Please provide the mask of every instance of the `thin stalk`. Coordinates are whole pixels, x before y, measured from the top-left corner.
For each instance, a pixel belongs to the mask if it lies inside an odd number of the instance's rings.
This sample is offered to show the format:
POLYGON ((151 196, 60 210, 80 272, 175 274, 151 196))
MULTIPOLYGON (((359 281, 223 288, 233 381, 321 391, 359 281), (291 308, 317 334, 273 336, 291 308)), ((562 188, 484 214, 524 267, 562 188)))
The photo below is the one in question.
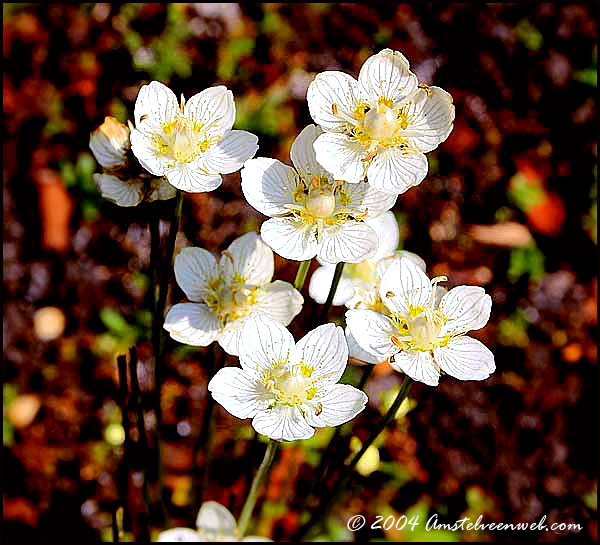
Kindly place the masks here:
POLYGON ((299 291, 302 291, 307 275, 312 259, 310 259, 305 261, 301 262, 298 268, 294 283, 294 287, 299 291))
POLYGON ((121 503, 123 510, 123 523, 126 529, 131 529, 131 514, 128 508, 129 475, 130 461, 132 443, 130 435, 130 429, 129 414, 127 402, 128 390, 129 392, 127 377, 127 363, 125 354, 117 357, 119 384, 119 391, 118 400, 122 417, 122 424, 125 436, 123 450, 123 455, 121 463, 118 469, 117 485, 121 503))
POLYGON ((113 542, 118 542, 120 541, 119 536, 119 531, 117 519, 117 512, 118 508, 116 508, 112 511, 111 515, 113 542))
POLYGON ((260 486, 265 479, 268 473, 274 458, 278 445, 275 441, 269 440, 263 460, 255 476, 241 513, 238 524, 240 540, 245 534, 249 523, 257 500, 260 486))
POLYGON ((331 286, 328 295, 321 312, 319 323, 324 323, 326 320, 336 292, 337 288, 343 272, 344 262, 339 262, 336 266, 331 286))
POLYGON ((328 513, 338 496, 348 483, 356 466, 369 447, 370 447, 387 425, 394 417, 398 410, 402 402, 408 394, 412 383, 412 378, 406 376, 392 405, 378 425, 372 432, 360 450, 345 468, 336 484, 325 498, 321 504, 313 513, 309 521, 301 527, 291 541, 301 541, 328 513))

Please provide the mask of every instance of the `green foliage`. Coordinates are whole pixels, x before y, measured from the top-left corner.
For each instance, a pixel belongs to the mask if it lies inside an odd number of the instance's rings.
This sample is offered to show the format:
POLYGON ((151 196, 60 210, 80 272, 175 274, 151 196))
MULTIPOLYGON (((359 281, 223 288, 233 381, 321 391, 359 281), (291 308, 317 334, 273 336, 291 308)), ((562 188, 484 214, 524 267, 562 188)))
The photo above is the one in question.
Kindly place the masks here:
POLYGON ((16 386, 12 384, 4 384, 3 387, 3 445, 10 447, 14 442, 14 428, 11 422, 4 414, 5 412, 15 400, 18 394, 16 386))
POLYGON ((536 51, 542 47, 543 43, 543 36, 527 19, 523 19, 515 26, 514 31, 517 37, 528 49, 536 51))
POLYGON ((288 98, 287 93, 277 92, 272 92, 261 97, 248 95, 236 100, 237 112, 236 128, 253 132, 257 132, 275 137, 279 136, 282 124, 290 125, 294 123, 293 112, 287 107, 283 107, 288 98))
POLYGON ((516 248, 512 249, 510 256, 510 262, 508 272, 508 279, 513 283, 517 282, 525 274, 529 276, 532 281, 539 281, 545 276, 545 256, 538 248, 533 240, 528 246, 516 248))
POLYGON ((594 176, 595 180, 590 191, 590 198, 592 202, 588 214, 584 216, 582 221, 584 228, 588 233, 596 245, 597 243, 597 164, 594 167, 594 176))
POLYGON ((587 68, 574 73, 574 79, 581 82, 596 88, 597 86, 597 47, 594 47, 591 65, 587 68))
POLYGON ((251 37, 235 37, 226 42, 221 51, 219 61, 217 68, 217 74, 218 78, 224 81, 235 79, 240 59, 246 56, 251 55, 254 50, 255 44, 255 39, 251 37))
POLYGON ((91 153, 87 152, 81 152, 78 157, 76 163, 66 160, 60 162, 59 166, 61 179, 68 188, 79 193, 81 197, 77 201, 80 205, 83 218, 87 221, 94 221, 99 217, 100 193, 93 179, 93 175, 97 167, 96 162, 91 153))
POLYGON ((517 172, 511 179, 511 186, 508 194, 509 198, 517 207, 525 212, 538 205, 544 202, 546 198, 546 193, 542 187, 533 185, 529 182, 527 176, 521 172, 517 172))
POLYGON ((519 308, 508 318, 503 319, 499 321, 497 333, 499 343, 506 346, 524 347, 528 345, 529 341, 527 330, 530 324, 530 321, 527 315, 523 310, 519 308))

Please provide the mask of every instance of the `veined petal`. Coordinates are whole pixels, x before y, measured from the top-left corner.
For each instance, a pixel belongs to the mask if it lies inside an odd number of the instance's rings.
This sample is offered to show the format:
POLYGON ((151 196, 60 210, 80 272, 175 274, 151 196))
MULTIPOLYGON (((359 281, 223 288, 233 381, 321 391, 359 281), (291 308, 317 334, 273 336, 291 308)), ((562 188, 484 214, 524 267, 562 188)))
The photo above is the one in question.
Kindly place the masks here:
POLYGON ((191 303, 181 303, 173 306, 169 311, 165 319, 164 327, 170 334, 172 338, 180 342, 194 346, 207 346, 215 340, 219 332, 219 323, 216 317, 205 304, 191 303))
POLYGON ((492 304, 491 297, 487 295, 482 287, 476 286, 458 286, 450 290, 443 296, 439 305, 439 309, 449 321, 441 328, 440 335, 447 335, 458 334, 480 329, 486 325, 489 319, 492 304))
POLYGON ((135 206, 142 201, 143 191, 143 182, 135 181, 124 181, 112 175, 95 173, 93 179, 100 191, 103 197, 111 201, 120 206, 127 207, 135 206))
POLYGON ((495 366, 494 355, 486 346, 476 339, 466 336, 461 336, 450 341, 446 346, 439 348, 434 351, 434 359, 441 369, 448 374, 460 380, 483 380, 489 377, 495 370, 495 366))
POLYGON ((242 336, 243 326, 245 325, 246 319, 242 318, 229 323, 225 328, 221 330, 216 340, 226 353, 237 357, 239 353, 239 343, 242 336))
POLYGON ((284 362, 287 362, 294 349, 295 343, 291 334, 284 326, 275 320, 257 312, 247 320, 243 328, 240 342, 238 346, 240 363, 246 372, 259 376, 284 362))
POLYGON ((354 114, 359 102, 358 82, 351 76, 339 71, 326 71, 318 74, 310 84, 307 91, 307 100, 310 114, 314 121, 328 131, 337 131, 342 132, 347 130, 348 123, 354 120, 354 114))
POLYGON ((102 124, 90 135, 89 146, 96 159, 102 167, 109 169, 118 167, 126 164, 127 160, 126 156, 129 148, 129 137, 130 129, 125 125, 121 123, 113 117, 107 116, 102 124))
POLYGON ((377 189, 366 183, 359 183, 355 184, 344 184, 344 190, 350 201, 348 207, 354 209, 362 211, 368 211, 367 218, 372 219, 382 215, 395 205, 398 195, 384 192, 377 189))
POLYGON ((264 241, 279 255, 287 259, 299 261, 304 261, 313 257, 316 255, 318 246, 315 235, 316 227, 313 225, 308 225, 299 220, 289 217, 284 218, 273 218, 264 222, 261 227, 261 235, 264 241))
POLYGON ((274 259, 273 252, 257 233, 250 232, 235 239, 223 253, 220 262, 220 267, 224 278, 228 283, 235 282, 256 286, 261 286, 271 281, 274 271, 274 259))
POLYGON ((350 221, 343 224, 326 227, 323 231, 322 239, 319 244, 318 253, 319 260, 323 262, 332 263, 346 262, 349 263, 357 263, 373 257, 377 251, 378 241, 376 233, 373 229, 363 222, 355 221, 350 221))
POLYGON ((398 334, 397 329, 391 319, 383 315, 370 310, 350 310, 346 312, 346 323, 352 335, 361 348, 374 356, 379 361, 384 361, 397 352, 397 349, 391 341, 391 337, 398 334))
POLYGON ((134 111, 135 124, 137 129, 145 133, 155 133, 161 131, 163 126, 173 121, 179 113, 179 107, 177 99, 174 93, 165 85, 157 81, 152 81, 150 84, 142 86, 137 96, 134 111))
POLYGON ((389 310, 394 314, 407 317, 411 309, 416 309, 429 305, 432 293, 432 288, 430 280, 417 263, 406 257, 401 257, 392 261, 381 279, 380 292, 380 297, 389 310))
POLYGON ((365 149, 356 141, 344 134, 326 132, 318 137, 314 144, 314 148, 318 162, 322 167, 333 175, 336 180, 343 180, 349 183, 357 183, 361 181, 366 177, 365 164, 362 160, 366 155, 365 149))
POLYGON ((196 531, 189 528, 173 528, 159 533, 158 537, 157 542, 166 542, 170 543, 179 542, 200 542, 204 541, 201 537, 196 531))
POLYGON ((142 166, 142 167, 155 176, 163 176, 167 167, 167 162, 157 154, 156 149, 151 138, 137 129, 132 129, 130 133, 131 150, 142 166))
POLYGON ((158 178, 150 181, 151 187, 152 189, 150 193, 147 197, 148 201, 163 200, 167 200, 176 197, 176 188, 169 184, 167 180, 163 178, 158 178))
POLYGON ((300 292, 287 282, 277 280, 273 282, 265 285, 259 289, 253 310, 261 313, 287 326, 297 314, 301 311, 304 299, 300 292))
POLYGON ((409 62, 401 52, 386 49, 368 58, 363 64, 359 73, 358 81, 363 95, 374 106, 381 99, 389 100, 393 103, 401 102, 417 89, 418 83, 417 77, 409 70, 409 62))
POLYGON ((352 334, 352 332, 349 327, 346 327, 345 332, 349 353, 349 357, 357 359, 368 363, 373 364, 381 363, 381 361, 376 357, 362 348, 358 343, 352 334))
POLYGON ((213 537, 219 537, 219 533, 231 534, 235 534, 237 530, 237 522, 231 513, 227 508, 215 501, 207 501, 202 504, 197 516, 196 525, 200 532, 206 532, 215 536, 213 537))
POLYGON ((258 148, 258 137, 255 135, 246 131, 238 130, 234 130, 226 133, 222 140, 217 144, 210 146, 206 152, 201 158, 201 162, 206 172, 212 173, 229 174, 240 169, 247 160, 254 156, 258 148))
POLYGON ((206 89, 192 96, 186 103, 184 109, 184 115, 191 120, 197 126, 210 137, 218 137, 223 135, 232 128, 236 114, 235 105, 232 92, 224 86, 214 86, 206 89))
POLYGON ((426 272, 426 263, 421 257, 414 253, 404 250, 397 250, 390 256, 382 258, 377 263, 376 274, 380 281, 387 269, 393 262, 402 258, 406 258, 411 260, 424 272, 426 272))
POLYGON ((190 301, 197 302, 202 301, 211 281, 213 281, 218 275, 216 258, 204 248, 191 247, 181 249, 179 254, 175 257, 174 268, 175 277, 178 284, 190 301))
POLYGON ((244 196, 250 205, 261 213, 271 217, 288 213, 289 209, 285 205, 294 203, 293 192, 296 188, 298 183, 298 177, 294 169, 275 159, 261 157, 246 161, 241 171, 241 185, 244 196))
POLYGON ((310 426, 321 427, 339 426, 351 420, 359 414, 364 408, 368 400, 367 395, 363 392, 352 386, 344 384, 336 384, 329 386, 324 392, 319 392, 315 398, 321 405, 322 409, 319 415, 310 410, 306 410, 306 420, 310 426))
POLYGON ((290 155, 294 167, 308 183, 313 177, 332 177, 317 161, 313 145, 318 136, 322 134, 323 130, 312 123, 303 129, 296 138, 291 147, 290 155))
POLYGON ((367 170, 367 181, 374 187, 382 191, 395 194, 400 194, 421 183, 427 174, 428 170, 428 164, 426 156, 420 152, 405 153, 395 148, 389 148, 378 153, 370 163, 367 170))
POLYGON ((260 412, 253 418, 252 425, 256 432, 278 441, 294 441, 308 439, 314 435, 314 429, 308 425, 297 407, 293 407, 282 405, 277 405, 269 410, 260 412))
POLYGON ((166 168, 164 174, 167 178, 170 184, 183 191, 195 193, 212 191, 222 184, 222 178, 220 174, 207 173, 202 167, 202 157, 196 161, 188 163, 178 163, 169 168, 166 168))
MULTIPOLYGON (((312 273, 309 285, 309 296, 319 304, 324 304, 330 291, 335 271, 335 267, 330 265, 326 265, 318 268, 312 273)), ((352 283, 347 277, 346 279, 342 274, 331 305, 343 305, 354 296, 354 288, 352 283)))
POLYGON ((393 255, 399 243, 400 238, 398 224, 393 212, 388 211, 376 217, 367 217, 365 223, 371 227, 376 233, 378 240, 378 248, 376 253, 370 260, 377 262, 385 257, 393 255))
POLYGON ((268 401, 272 396, 265 389, 262 383, 256 377, 246 373, 243 369, 231 367, 226 367, 219 370, 210 381, 208 385, 208 389, 215 400, 226 410, 235 417, 243 419, 248 418, 253 418, 260 409, 262 402, 268 401))
POLYGON ((438 386, 440 374, 433 360, 431 353, 418 351, 411 351, 409 352, 401 352, 395 355, 389 364, 395 369, 401 371, 416 381, 422 382, 430 386, 438 386))
POLYGON ((309 378, 317 384, 332 384, 337 383, 343 374, 347 365, 348 357, 348 350, 345 336, 341 327, 328 323, 318 327, 308 333, 297 343, 294 358, 295 363, 302 363, 306 372, 310 373, 309 378))

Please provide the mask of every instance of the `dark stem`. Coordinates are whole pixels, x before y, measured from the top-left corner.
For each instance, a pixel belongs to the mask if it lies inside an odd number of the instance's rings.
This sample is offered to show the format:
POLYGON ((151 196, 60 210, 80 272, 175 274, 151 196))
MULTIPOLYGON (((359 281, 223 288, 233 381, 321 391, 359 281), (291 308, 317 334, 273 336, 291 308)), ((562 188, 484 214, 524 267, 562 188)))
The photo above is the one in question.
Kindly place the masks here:
POLYGON ((326 300, 322 309, 321 314, 319 320, 319 324, 325 323, 327 319, 328 313, 332 304, 336 291, 343 272, 344 262, 339 262, 336 266, 331 286, 326 300))
POLYGON ((307 275, 312 259, 310 259, 305 261, 301 262, 298 268, 294 283, 294 287, 299 291, 302 291, 307 275))
POLYGON ((131 523, 130 512, 128 507, 129 474, 132 442, 130 436, 130 427, 128 406, 127 402, 128 392, 127 367, 126 355, 121 355, 117 357, 119 382, 118 399, 122 417, 122 424, 124 432, 124 437, 123 456, 118 469, 117 484, 120 499, 123 510, 123 524, 126 530, 131 529, 131 523))

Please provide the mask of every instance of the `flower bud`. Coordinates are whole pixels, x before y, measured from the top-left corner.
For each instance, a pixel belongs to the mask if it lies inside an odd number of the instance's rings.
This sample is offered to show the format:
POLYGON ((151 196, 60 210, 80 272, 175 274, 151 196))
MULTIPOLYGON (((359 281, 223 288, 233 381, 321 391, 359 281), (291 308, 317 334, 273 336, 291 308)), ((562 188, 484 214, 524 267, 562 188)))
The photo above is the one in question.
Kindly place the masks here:
POLYGON ((102 167, 109 170, 121 168, 127 166, 127 154, 130 148, 129 135, 130 129, 113 117, 107 116, 102 124, 91 134, 89 145, 92 152, 102 167))

